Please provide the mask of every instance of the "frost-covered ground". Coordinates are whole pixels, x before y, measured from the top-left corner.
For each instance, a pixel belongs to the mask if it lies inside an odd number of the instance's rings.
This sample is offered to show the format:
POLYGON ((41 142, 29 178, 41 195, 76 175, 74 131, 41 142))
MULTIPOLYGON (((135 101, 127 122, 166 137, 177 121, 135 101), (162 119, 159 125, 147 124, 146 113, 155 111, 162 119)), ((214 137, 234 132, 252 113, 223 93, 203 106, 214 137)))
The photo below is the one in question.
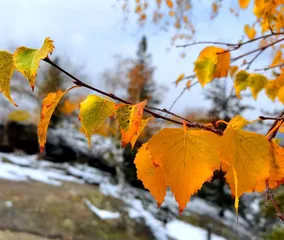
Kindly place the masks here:
MULTIPOLYGON (((186 239, 203 240, 207 239, 207 231, 203 229, 193 226, 176 218, 178 209, 173 197, 169 192, 162 207, 167 207, 173 213, 171 217, 165 221, 158 217, 160 211, 151 197, 148 192, 134 188, 126 184, 122 186, 113 184, 114 181, 111 176, 106 173, 82 164, 57 164, 42 160, 37 160, 37 156, 31 156, 0 153, 0 178, 15 181, 27 181, 31 180, 59 186, 65 181, 75 182, 81 184, 89 183, 99 185, 101 192, 106 195, 121 199, 125 204, 128 215, 135 220, 144 219, 145 223, 151 228, 153 233, 157 239, 161 240, 168 239, 174 239, 181 240, 186 239), (147 202, 141 200, 141 196, 147 202)), ((200 214, 206 214, 218 218, 218 209, 199 199, 193 199, 188 205, 187 209, 184 212, 184 216, 192 212, 200 214)), ((236 216, 226 211, 226 220, 218 219, 223 225, 227 225, 239 232, 240 234, 253 239, 245 229, 245 223, 240 218, 238 223, 236 216)), ((96 208, 88 199, 84 199, 85 203, 91 211, 103 220, 120 217, 120 212, 112 212, 102 209, 96 208)), ((212 234, 211 240, 221 240, 225 238, 212 234)))

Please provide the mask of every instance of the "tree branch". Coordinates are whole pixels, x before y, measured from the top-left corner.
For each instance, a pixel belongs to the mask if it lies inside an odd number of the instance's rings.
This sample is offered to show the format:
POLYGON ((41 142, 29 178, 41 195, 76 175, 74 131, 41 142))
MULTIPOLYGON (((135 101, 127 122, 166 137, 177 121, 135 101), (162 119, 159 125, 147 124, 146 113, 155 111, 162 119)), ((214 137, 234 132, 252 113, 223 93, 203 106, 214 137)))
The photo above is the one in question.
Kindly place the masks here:
MULTIPOLYGON (((282 41, 284 41, 284 38, 280 38, 282 39, 278 39, 278 40, 271 43, 262 47, 258 48, 243 54, 239 56, 232 59, 231 61, 233 62, 242 58, 256 52, 260 51, 264 51, 265 49, 274 45, 281 42, 282 41)), ((224 54, 222 53, 227 52, 225 51, 218 54, 224 54)))
POLYGON ((265 39, 272 36, 283 35, 284 35, 284 32, 280 32, 276 33, 272 31, 271 32, 271 33, 266 35, 255 38, 242 43, 227 43, 223 42, 207 41, 203 41, 191 43, 189 44, 175 46, 178 48, 183 48, 195 45, 204 44, 224 45, 225 45, 229 47, 235 47, 229 51, 234 51, 238 49, 242 46, 253 42, 261 39, 265 39))
POLYGON ((279 67, 282 68, 280 67, 284 67, 284 63, 279 64, 274 66, 265 67, 267 68, 256 69, 253 71, 265 71, 279 67))
MULTIPOLYGON (((204 125, 194 122, 191 121, 187 119, 169 111, 165 109, 161 109, 146 105, 144 109, 144 111, 150 114, 154 117, 156 118, 165 120, 179 125, 183 125, 184 120, 186 122, 186 126, 192 128, 199 128, 205 130, 210 131, 218 135, 222 135, 222 132, 219 130, 213 129, 204 125), (181 119, 183 121, 178 121, 161 115, 153 111, 157 111, 165 113, 181 119)), ((73 79, 73 83, 79 86, 81 86, 99 93, 110 98, 126 104, 132 104, 132 103, 121 98, 111 93, 107 93, 97 88, 91 86, 83 82, 65 70, 55 63, 50 60, 49 58, 45 58, 44 61, 48 63, 62 72, 68 76, 72 79, 73 79)))
MULTIPOLYGON (((267 133, 267 136, 269 133, 268 140, 271 141, 275 137, 281 125, 281 124, 278 123, 281 122, 283 123, 284 115, 284 111, 282 111, 277 118, 273 118, 276 119, 272 125, 269 129, 267 133)), ((277 216, 282 222, 284 221, 284 217, 283 213, 281 213, 280 209, 275 200, 273 195, 272 191, 269 186, 269 182, 267 178, 265 181, 266 187, 266 199, 268 199, 268 196, 273 205, 276 211, 277 215, 277 216)), ((272 120, 272 118, 260 116, 259 118, 263 120, 272 120)))

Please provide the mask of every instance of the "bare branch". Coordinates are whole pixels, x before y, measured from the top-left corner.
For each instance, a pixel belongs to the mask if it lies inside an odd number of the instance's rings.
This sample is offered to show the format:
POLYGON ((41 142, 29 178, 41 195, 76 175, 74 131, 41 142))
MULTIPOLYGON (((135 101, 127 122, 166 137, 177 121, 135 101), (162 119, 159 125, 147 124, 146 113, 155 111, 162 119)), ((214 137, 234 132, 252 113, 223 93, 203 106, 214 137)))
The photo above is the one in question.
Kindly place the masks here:
POLYGON ((263 49, 257 53, 251 60, 252 61, 249 61, 246 69, 248 70, 253 62, 258 58, 265 49, 263 49))
MULTIPOLYGON (((192 128, 199 128, 205 130, 210 131, 218 135, 222 135, 222 132, 219 130, 213 129, 204 125, 194 122, 191 121, 187 119, 169 111, 165 109, 161 109, 146 105, 144 109, 144 111, 152 115, 153 117, 165 120, 179 125, 183 125, 184 120, 187 123, 186 126, 192 128), (153 111, 157 111, 165 113, 181 119, 183 121, 179 121, 166 117, 165 117, 153 111)), ((126 104, 133 104, 111 93, 107 93, 97 88, 91 86, 83 82, 53 62, 48 58, 45 58, 44 61, 48 63, 62 72, 68 76, 72 79, 74 84, 84 87, 99 93, 110 98, 126 104)))
MULTIPOLYGON (((270 47, 274 45, 283 41, 284 41, 284 38, 280 38, 282 39, 278 39, 278 40, 271 43, 262 47, 258 48, 243 54, 239 56, 232 59, 231 61, 233 62, 242 58, 249 55, 259 51, 263 51, 269 47, 270 47)), ((226 51, 222 52, 223 53, 226 51)), ((221 54, 220 52, 219 54, 221 54)))
POLYGON ((206 41, 199 41, 201 42, 196 42, 188 44, 182 45, 177 45, 176 48, 183 48, 195 45, 204 44, 210 44, 219 45, 234 46, 238 46, 238 44, 228 43, 222 42, 206 41))
POLYGON ((238 49, 242 46, 259 40, 268 38, 268 37, 280 35, 284 35, 284 32, 280 32, 276 33, 272 31, 271 32, 270 34, 269 34, 257 37, 258 38, 251 39, 245 42, 235 43, 218 42, 214 41, 203 41, 191 43, 189 44, 175 46, 178 48, 183 48, 195 45, 202 44, 208 44, 221 45, 225 45, 229 47, 234 47, 234 48, 230 50, 226 50, 225 52, 232 51, 234 51, 238 49))
POLYGON ((256 69, 253 71, 265 71, 276 68, 280 67, 278 68, 284 67, 284 63, 282 63, 274 66, 270 66, 265 68, 256 69))

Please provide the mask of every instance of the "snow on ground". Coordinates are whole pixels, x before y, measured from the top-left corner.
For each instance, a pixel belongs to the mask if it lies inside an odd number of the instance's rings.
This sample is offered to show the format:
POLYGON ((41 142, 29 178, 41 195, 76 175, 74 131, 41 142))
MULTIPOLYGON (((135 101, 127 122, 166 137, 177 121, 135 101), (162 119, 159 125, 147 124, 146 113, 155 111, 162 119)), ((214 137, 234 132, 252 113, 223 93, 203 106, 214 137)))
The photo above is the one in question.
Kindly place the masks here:
MULTIPOLYGON (((174 238, 175 238, 178 240, 189 240, 187 239, 201 240, 208 239, 207 236, 207 232, 202 229, 188 224, 182 221, 176 219, 166 224, 166 229, 168 230, 168 234, 174 238), (189 237, 190 235, 190 239, 189 237)), ((211 240, 224 240, 224 238, 215 235, 211 235, 211 240)))
POLYGON ((85 204, 87 205, 89 209, 101 219, 103 220, 110 219, 116 219, 120 217, 120 213, 118 212, 111 212, 106 210, 102 210, 93 205, 88 199, 84 199, 85 204))
MULTIPOLYGON (((18 156, 14 154, 10 154, 0 153, 0 178, 16 181, 24 181, 31 180, 38 181, 58 186, 64 181, 72 181, 80 184, 87 183, 91 183, 98 184, 102 193, 122 200, 126 204, 125 210, 132 219, 143 219, 147 225, 151 228, 156 239, 161 240, 173 239, 180 240, 186 239, 203 240, 207 239, 206 237, 207 231, 178 220, 173 217, 167 224, 160 220, 156 217, 158 210, 155 203, 147 192, 133 188, 127 185, 122 186, 111 184, 111 176, 99 170, 83 164, 57 164, 42 160, 37 160, 36 156, 18 156), (151 199, 145 204, 141 199, 141 195, 146 199, 151 199)), ((98 208, 92 204, 89 200, 85 199, 85 203, 89 208, 93 212, 102 219, 119 218, 121 213, 115 212, 111 212, 98 208)), ((204 213, 216 214, 216 209, 201 201, 194 199, 191 203, 185 213, 191 208, 204 213)), ((174 212, 177 212, 177 204, 172 197, 167 197, 164 206, 166 206, 174 212)), ((212 240, 220 240, 225 239, 212 234, 212 240)))

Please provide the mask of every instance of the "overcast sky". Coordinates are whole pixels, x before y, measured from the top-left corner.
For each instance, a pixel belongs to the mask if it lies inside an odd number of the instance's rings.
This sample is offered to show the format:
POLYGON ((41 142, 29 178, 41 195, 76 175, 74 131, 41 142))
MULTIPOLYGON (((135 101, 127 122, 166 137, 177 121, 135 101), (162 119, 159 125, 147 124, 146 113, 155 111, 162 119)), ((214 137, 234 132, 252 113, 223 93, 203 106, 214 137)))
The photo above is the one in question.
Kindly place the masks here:
MULTIPOLYGON (((1 13, 0 18, 0 30, 1 34, 0 43, 0 48, 5 49, 12 45, 18 46, 23 45, 35 48, 40 47, 45 37, 49 36, 54 42, 56 48, 54 54, 66 58, 74 64, 82 66, 82 70, 91 80, 93 85, 100 86, 100 75, 105 69, 110 68, 115 64, 113 56, 117 54, 126 57, 136 56, 137 44, 142 35, 147 35, 149 42, 149 51, 152 55, 153 65, 156 66, 155 79, 169 87, 169 92, 160 107, 168 108, 182 90, 182 86, 176 88, 172 83, 181 72, 191 76, 193 69, 193 63, 204 46, 195 46, 186 49, 186 59, 180 58, 180 50, 175 48, 165 51, 170 45, 171 32, 157 32, 154 26, 148 26, 142 29, 138 27, 134 19, 127 24, 123 24, 123 17, 116 0, 24 0, 0 0, 1 13)), ((193 14, 197 31, 196 40, 214 40, 230 42, 236 42, 243 36, 243 24, 252 23, 254 19, 250 13, 251 9, 241 13, 239 18, 234 17, 229 13, 227 5, 215 21, 210 20, 210 0, 203 0, 195 10, 193 14)), ((203 90, 200 86, 196 86, 182 97, 174 108, 174 112, 181 112, 185 107, 192 108, 210 108, 209 102, 204 101, 203 90)), ((249 101, 256 106, 256 110, 244 113, 247 118, 254 119, 260 114, 260 108, 269 109, 281 108, 281 104, 273 104, 262 92, 257 102, 249 101)), ((252 68, 269 66, 269 53, 265 53, 252 68)), ((227 4, 234 1, 233 8, 237 1, 226 0, 227 4)), ((209 84, 205 89, 211 86, 209 84)))

